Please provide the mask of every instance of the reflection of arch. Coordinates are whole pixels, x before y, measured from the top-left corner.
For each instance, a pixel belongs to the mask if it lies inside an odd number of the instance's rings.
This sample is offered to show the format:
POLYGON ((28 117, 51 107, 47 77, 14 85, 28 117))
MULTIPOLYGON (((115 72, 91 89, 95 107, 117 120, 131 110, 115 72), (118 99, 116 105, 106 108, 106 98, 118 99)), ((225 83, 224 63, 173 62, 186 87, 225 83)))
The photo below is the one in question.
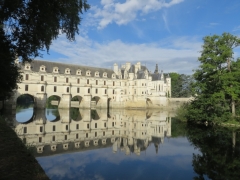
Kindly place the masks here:
POLYGON ((70 116, 71 120, 78 121, 82 120, 82 118, 81 114, 79 110, 79 108, 75 108, 71 107, 70 110, 70 116))
POLYGON ((100 118, 96 110, 92 109, 91 110, 91 119, 95 120, 99 120, 100 118))
POLYGON ((147 111, 146 114, 146 119, 148 119, 152 116, 152 112, 147 111))
POLYGON ((151 106, 153 104, 151 100, 148 98, 146 100, 146 104, 147 106, 151 106))
POLYGON ((60 120, 60 116, 59 112, 57 108, 49 109, 51 108, 46 108, 45 111, 45 117, 48 121, 52 122, 56 122, 56 121, 60 120), (54 117, 53 118, 49 118, 49 114, 53 115, 54 117))
POLYGON ((33 107, 32 111, 33 111, 31 118, 25 121, 21 121, 21 122, 17 120, 17 116, 16 118, 16 121, 22 124, 27 124, 34 121, 36 117, 36 111, 33 107))

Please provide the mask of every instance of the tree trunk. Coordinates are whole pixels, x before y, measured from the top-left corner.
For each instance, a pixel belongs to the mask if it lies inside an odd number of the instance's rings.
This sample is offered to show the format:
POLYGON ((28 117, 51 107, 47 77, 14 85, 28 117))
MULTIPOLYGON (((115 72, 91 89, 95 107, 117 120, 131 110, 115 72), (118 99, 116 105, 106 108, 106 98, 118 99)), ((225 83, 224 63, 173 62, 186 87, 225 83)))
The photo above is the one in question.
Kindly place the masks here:
POLYGON ((236 114, 235 113, 235 102, 232 98, 231 106, 232 104, 232 116, 234 116, 234 118, 236 114))

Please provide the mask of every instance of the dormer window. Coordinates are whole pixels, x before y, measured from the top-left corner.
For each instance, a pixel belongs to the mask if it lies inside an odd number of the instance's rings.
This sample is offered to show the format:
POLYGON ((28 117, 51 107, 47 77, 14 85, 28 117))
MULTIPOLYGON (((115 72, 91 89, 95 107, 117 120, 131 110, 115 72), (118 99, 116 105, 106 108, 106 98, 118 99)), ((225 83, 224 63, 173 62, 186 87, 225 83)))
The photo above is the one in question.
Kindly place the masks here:
POLYGON ((65 69, 65 74, 70 74, 71 72, 72 71, 68 68, 65 69))
POLYGON ((79 68, 76 72, 76 75, 81 75, 81 70, 79 68))
POLYGON ((46 67, 43 65, 40 66, 40 71, 43 72, 47 71, 46 70, 46 67))
POLYGON ((53 73, 59 73, 59 71, 58 67, 54 67, 53 69, 53 73))
POLYGON ((105 71, 103 74, 103 77, 107 77, 107 73, 105 71))
POLYGON ((116 75, 114 74, 112 74, 112 78, 116 78, 116 75))
POLYGON ((31 69, 31 65, 28 63, 26 63, 25 66, 25 70, 30 70, 31 69))
POLYGON ((95 77, 99 77, 99 72, 95 72, 95 77))
POLYGON ((91 75, 91 71, 89 70, 86 71, 86 76, 90 76, 91 75))

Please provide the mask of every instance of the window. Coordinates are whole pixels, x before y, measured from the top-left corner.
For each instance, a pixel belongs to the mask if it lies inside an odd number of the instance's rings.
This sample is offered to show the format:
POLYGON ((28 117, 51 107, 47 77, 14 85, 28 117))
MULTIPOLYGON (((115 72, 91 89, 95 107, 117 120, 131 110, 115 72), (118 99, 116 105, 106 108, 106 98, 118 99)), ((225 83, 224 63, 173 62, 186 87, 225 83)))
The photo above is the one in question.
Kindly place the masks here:
POLYGON ((88 93, 90 93, 90 88, 88 88, 88 93))
POLYGON ((25 85, 25 91, 28 91, 28 85, 25 85))
POLYGON ((87 124, 87 129, 89 129, 89 124, 87 124))
POLYGON ((105 94, 107 94, 107 89, 105 89, 105 94))
POLYGON ((89 79, 87 79, 87 84, 89 84, 89 79))
POLYGON ((65 74, 70 74, 71 72, 72 71, 68 68, 65 69, 65 74))
POLYGON ((25 80, 29 80, 29 74, 26 74, 25 76, 25 80))
POLYGON ((80 83, 80 79, 78 77, 77 82, 78 85, 80 83))
POLYGON ((43 71, 43 73, 46 69, 47 68, 43 65, 41 66, 40 67, 40 71, 43 71))
POLYGON ((55 136, 52 136, 52 141, 55 141, 55 136))
POLYGON ((41 75, 41 81, 44 81, 44 77, 45 76, 41 75))
POLYGON ((76 124, 76 129, 79 129, 79 124, 76 124))
POLYGON ((69 87, 67 87, 67 93, 69 93, 69 87))
POLYGON ((41 92, 44 92, 44 86, 41 86, 41 92))
POLYGON ((113 91, 113 95, 115 93, 114 89, 113 91))
POLYGON ((106 127, 106 123, 104 123, 104 127, 106 127))
POLYGON ((105 136, 105 131, 103 131, 103 136, 105 136))
POLYGON ((114 127, 114 122, 112 122, 112 127, 114 127))
POLYGON ((42 140, 42 137, 39 137, 39 141, 41 144, 42 140))
POLYGON ((55 131, 56 129, 55 125, 53 125, 52 131, 55 131))
POLYGON ((98 85, 98 80, 96 80, 96 85, 98 85))
POLYGON ((81 71, 82 70, 78 69, 76 74, 79 75, 81 75, 81 71))
POLYGON ((27 133, 27 127, 24 127, 24 133, 27 133))
POLYGON ((81 92, 80 91, 80 88, 77 88, 77 93, 81 92))
POLYGON ((54 67, 53 70, 54 73, 58 73, 59 71, 58 67, 54 67))
POLYGON ((44 127, 40 126, 40 132, 43 132, 43 128, 44 127))
POLYGON ((57 88, 58 87, 54 86, 54 92, 57 92, 57 88))
POLYGON ((65 135, 65 140, 67 140, 67 135, 65 135))
POLYGON ((95 93, 98 94, 98 89, 95 89, 95 93))
POLYGON ((114 129, 112 132, 112 135, 114 135, 114 129))
POLYGON ((97 132, 95 132, 95 137, 97 137, 97 132))
POLYGON ((68 125, 66 125, 66 130, 68 130, 68 125))
POLYGON ((113 86, 115 86, 115 82, 113 80, 113 86))
POLYGON ((88 138, 88 133, 86 133, 86 138, 88 138))
POLYGON ((66 77, 66 83, 70 82, 69 81, 68 77, 67 79, 66 77))
POLYGON ((54 82, 57 82, 57 77, 54 77, 54 82))
POLYGON ((76 139, 78 139, 78 134, 76 134, 76 139))
POLYGON ((104 85, 106 85, 106 81, 104 81, 104 85))
POLYGON ((95 123, 95 128, 97 128, 97 123, 95 123))

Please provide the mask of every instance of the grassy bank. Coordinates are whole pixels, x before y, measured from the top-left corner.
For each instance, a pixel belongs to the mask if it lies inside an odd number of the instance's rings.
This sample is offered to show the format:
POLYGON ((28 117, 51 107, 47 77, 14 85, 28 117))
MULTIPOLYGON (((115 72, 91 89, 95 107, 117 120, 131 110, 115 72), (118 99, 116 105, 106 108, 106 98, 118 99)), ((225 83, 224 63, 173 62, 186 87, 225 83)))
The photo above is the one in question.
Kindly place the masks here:
POLYGON ((10 128, 4 120, 3 117, 0 117, 0 179, 40 179, 42 180, 49 179, 46 175, 44 171, 38 163, 37 161, 31 153, 30 149, 27 148, 17 136, 15 132, 10 128))

